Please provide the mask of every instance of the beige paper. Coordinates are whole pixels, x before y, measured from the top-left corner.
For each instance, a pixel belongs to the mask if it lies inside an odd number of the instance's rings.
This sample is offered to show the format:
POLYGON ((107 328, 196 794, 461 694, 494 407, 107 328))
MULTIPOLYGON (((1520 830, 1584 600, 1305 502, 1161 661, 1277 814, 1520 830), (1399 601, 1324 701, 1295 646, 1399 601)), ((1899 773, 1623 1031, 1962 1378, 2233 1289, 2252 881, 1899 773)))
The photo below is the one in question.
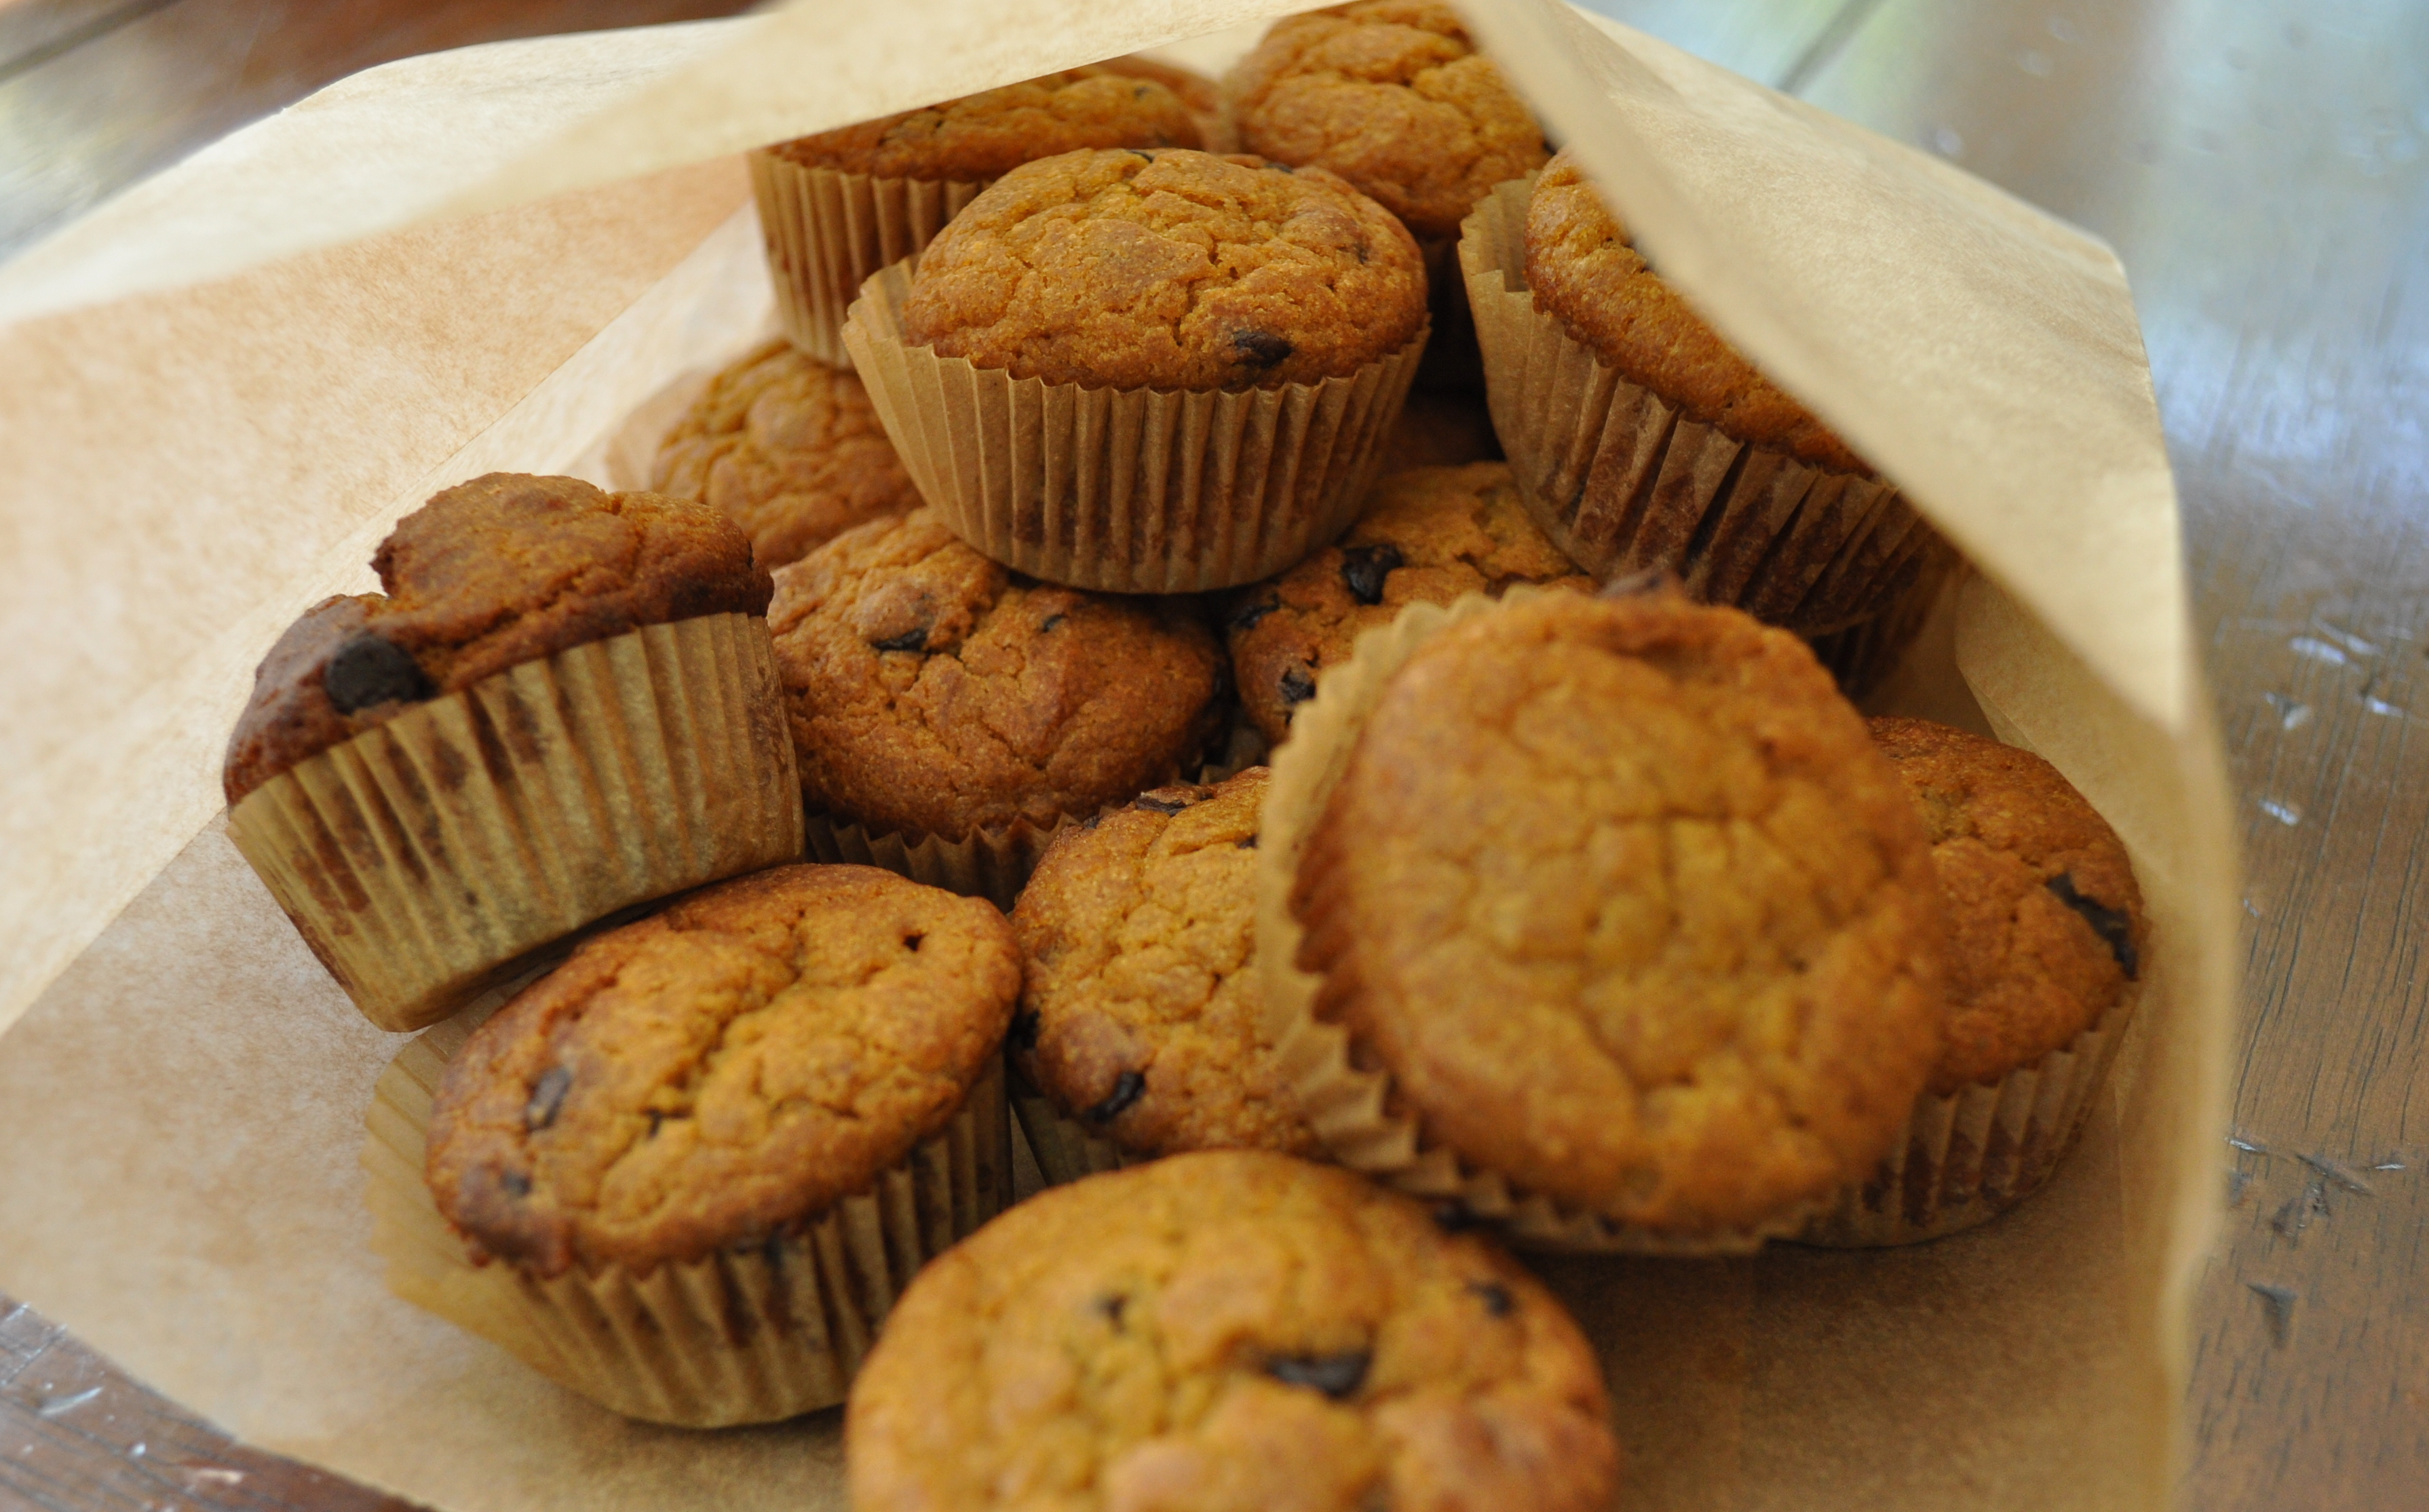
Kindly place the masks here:
MULTIPOLYGON (((444 1508, 840 1507, 835 1415, 707 1437, 619 1421, 384 1291, 355 1162, 363 1109, 397 1042, 367 1027, 308 955, 212 818, 218 750, 261 649, 315 597, 357 586, 386 522, 442 485, 492 467, 567 467, 653 391, 739 346, 768 307, 735 164, 620 183, 619 175, 1129 49, 1281 6, 924 0, 856 10, 816 43, 782 26, 699 33, 735 44, 710 89, 630 44, 620 78, 588 70, 593 113, 547 86, 560 42, 494 56, 548 126, 488 151, 473 90, 424 73, 412 103, 374 75, 278 119, 279 151, 256 139, 151 188, 0 276, 0 311, 21 313, 211 275, 425 213, 589 183, 609 187, 290 257, 185 293, 152 292, 0 332, 1 667, 0 872, 0 1289, 39 1307, 139 1376, 244 1438, 444 1508), (376 212, 314 143, 320 120, 398 123, 397 195, 376 212), (245 211, 220 223, 170 212, 208 201, 245 211), (244 195, 206 194, 240 166, 244 195)), ((2176 1484, 2188 1289, 2212 1224, 2237 916, 2222 767, 2190 646, 2173 493, 2129 297, 2107 251, 1955 170, 1545 0, 1470 7, 1504 68, 1594 171, 1655 256, 1731 337, 1878 464, 1983 571, 1958 595, 1942 661, 1908 666, 1887 684, 1902 708, 1962 707, 2056 763, 2113 823, 2133 854, 2157 938, 2135 1026, 2084 1141, 2045 1192, 1982 1229, 1880 1255, 1775 1247, 1747 1261, 1571 1258, 1543 1264, 1605 1354, 1635 1508, 2163 1507, 2176 1484)))

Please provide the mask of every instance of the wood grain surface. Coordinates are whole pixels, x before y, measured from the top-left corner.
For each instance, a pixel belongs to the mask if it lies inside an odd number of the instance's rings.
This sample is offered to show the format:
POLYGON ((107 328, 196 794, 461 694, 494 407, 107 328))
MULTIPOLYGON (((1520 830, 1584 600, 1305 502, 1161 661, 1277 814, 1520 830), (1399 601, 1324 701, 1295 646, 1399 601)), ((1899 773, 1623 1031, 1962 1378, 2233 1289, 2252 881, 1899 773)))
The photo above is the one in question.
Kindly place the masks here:
MULTIPOLYGON (((2132 273, 2183 501, 2199 622, 2245 822, 2249 969, 2233 1144, 2218 1152, 2229 1217, 2195 1301, 2189 1506, 2206 1512, 2429 1508, 2429 4, 2392 0, 1596 0, 1597 8, 1887 134, 1924 145, 2110 239, 2132 273)), ((287 5, 265 0, 21 0, 0 10, 0 246, 240 121, 375 58, 476 39, 736 8, 706 3, 287 5), (188 77, 173 90, 79 93, 78 80, 150 65, 173 46, 188 77), (48 171, 14 138, 30 102, 51 112, 48 171)), ((37 1319, 0 1301, 0 1507, 393 1507, 366 1491, 247 1453, 114 1374, 37 1319)))

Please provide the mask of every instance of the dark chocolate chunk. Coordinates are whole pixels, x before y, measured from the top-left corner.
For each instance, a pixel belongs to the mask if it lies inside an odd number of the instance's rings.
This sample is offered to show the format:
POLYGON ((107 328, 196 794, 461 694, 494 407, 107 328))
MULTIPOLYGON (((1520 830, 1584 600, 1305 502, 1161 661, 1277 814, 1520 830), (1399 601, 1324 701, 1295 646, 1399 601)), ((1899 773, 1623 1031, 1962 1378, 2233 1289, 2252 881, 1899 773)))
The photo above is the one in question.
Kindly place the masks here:
POLYGON ((550 1127, 557 1118, 572 1080, 571 1071, 563 1065, 552 1066, 538 1078, 527 1102, 524 1116, 527 1132, 535 1132, 550 1127))
POLYGON ((1113 1091, 1099 1103, 1084 1110, 1081 1117, 1091 1123, 1103 1124, 1111 1121, 1138 1101, 1146 1090, 1145 1075, 1135 1070, 1124 1070, 1119 1074, 1113 1091))
POLYGON ((1489 1312, 1496 1318, 1508 1316, 1514 1307, 1514 1300, 1507 1289, 1495 1281, 1468 1282, 1467 1289, 1480 1299, 1489 1312))
POLYGON ((1446 1233, 1456 1233, 1482 1227, 1487 1221, 1458 1201, 1453 1200, 1437 1204, 1431 1210, 1431 1215, 1438 1227, 1446 1233))
POLYGON ((1066 616, 1064 613, 1057 613, 1050 616, 1039 625, 1039 630, 1041 633, 1051 632, 1064 622, 1066 616))
POLYGON ((923 626, 871 642, 873 649, 883 651, 924 651, 931 628, 923 626))
POLYGON ((2104 940, 2128 981, 2138 978, 2139 957, 2131 937, 2131 924, 2127 913, 2107 907, 2077 891, 2070 874, 2062 873, 2048 879, 2044 886, 2062 903, 2077 913, 2104 940))
POLYGON ((1132 807, 1165 814, 1177 814, 1190 806, 1191 799, 1185 798, 1164 798, 1151 794, 1146 794, 1133 800, 1132 807))
POLYGON ((1258 834, 1252 833, 1235 843, 1238 848, 1253 849, 1258 848, 1260 838, 1258 834))
POLYGON ((1082 827, 1083 830, 1092 831, 1096 830, 1101 822, 1103 815, 1101 812, 1090 816, 1082 822, 1082 827))
POLYGON ((1033 1010, 1022 1010, 1015 1014, 1010 1026, 1009 1040, 1016 1048, 1025 1050, 1034 1049, 1038 1042, 1041 1026, 1040 1015, 1033 1010))
POLYGON ((660 1109, 652 1109, 645 1110, 649 1121, 649 1126, 646 1137, 654 1138, 658 1133, 666 1116, 660 1109))
POLYGON ((1228 623, 1228 629, 1237 632, 1244 632, 1251 629, 1264 617, 1281 607, 1278 599, 1270 599, 1247 605, 1234 613, 1228 623))
POLYGON ((917 952, 924 939, 924 933, 912 933, 902 937, 905 948, 915 953, 917 952))
POLYGON ((528 1174, 516 1171, 507 1171, 501 1174, 500 1184, 510 1195, 518 1197, 527 1196, 532 1189, 532 1180, 528 1174))
POLYGON ((1315 685, 1310 667, 1290 667, 1283 672, 1279 681, 1279 693, 1285 706, 1294 706, 1314 697, 1315 685))
POLYGON ((1389 572, 1404 565, 1404 557, 1396 546, 1386 544, 1344 549, 1340 574, 1346 588, 1359 603, 1370 606, 1379 605, 1382 600, 1385 579, 1389 572))
POLYGON ((1231 341, 1246 366, 1260 369, 1270 369, 1288 359, 1295 350, 1291 342, 1280 336, 1263 331, 1248 330, 1233 332, 1231 341))
POLYGON ((1322 1392, 1332 1400, 1343 1400, 1358 1392, 1371 1363, 1371 1352, 1361 1351, 1329 1356, 1280 1356, 1266 1361, 1266 1372, 1285 1384, 1306 1387, 1322 1392))
POLYGON ((437 690, 407 651, 377 634, 366 632, 347 640, 330 659, 323 676, 324 692, 337 711, 345 715, 390 701, 421 701, 434 697, 437 690))
POLYGON ((1098 1311, 1117 1329, 1121 1327, 1128 1300, 1126 1294, 1115 1293, 1096 1298, 1095 1306, 1098 1311))

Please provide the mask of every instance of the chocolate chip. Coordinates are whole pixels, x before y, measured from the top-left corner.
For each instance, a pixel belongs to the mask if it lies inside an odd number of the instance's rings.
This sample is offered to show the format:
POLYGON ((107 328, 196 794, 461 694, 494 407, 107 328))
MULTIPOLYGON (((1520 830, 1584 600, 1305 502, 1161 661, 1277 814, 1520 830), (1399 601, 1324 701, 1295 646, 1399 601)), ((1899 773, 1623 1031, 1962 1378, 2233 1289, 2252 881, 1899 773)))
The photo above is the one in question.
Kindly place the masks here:
POLYGON ((1370 606, 1378 605, 1382 601, 1384 583, 1389 572, 1404 565, 1404 558, 1396 546, 1383 544, 1344 549, 1340 573, 1345 587, 1359 603, 1370 606))
POLYGON ((1038 1043, 1041 1025, 1040 1015, 1034 1010, 1024 1010, 1015 1014, 1010 1026, 1009 1038, 1015 1047, 1023 1050, 1033 1050, 1038 1043))
POLYGON ((1235 843, 1237 848, 1255 849, 1259 846, 1259 834, 1252 833, 1235 843))
POLYGON ((1371 1362, 1371 1352, 1361 1351, 1330 1356, 1279 1356, 1266 1361, 1266 1372, 1283 1383, 1314 1389, 1337 1401, 1354 1395, 1363 1382, 1371 1362))
POLYGON ((1273 333, 1250 330, 1233 332, 1231 343, 1245 364, 1256 369, 1270 369, 1288 359, 1295 350, 1291 342, 1273 333))
POLYGON ((1279 693, 1285 707, 1294 706, 1314 697, 1315 685, 1311 669, 1304 667, 1290 667, 1283 672, 1279 681, 1279 693))
POLYGON ((931 627, 922 626, 881 639, 870 641, 872 648, 880 651, 925 651, 931 627))
POLYGON ((1155 161, 1155 154, 1136 148, 1127 148, 1126 150, 1149 162, 1155 161))
POLYGON ((1235 612, 1228 623, 1228 629, 1236 632, 1245 632, 1251 629, 1264 617, 1281 607, 1278 600, 1269 600, 1250 604, 1235 612))
POLYGON ((1100 813, 1091 815, 1082 823, 1082 830, 1092 831, 1099 828, 1102 820, 1103 814, 1100 813))
POLYGON ((409 652, 375 633, 362 633, 344 643, 330 659, 323 675, 324 692, 339 714, 350 714, 388 701, 419 701, 430 698, 437 691, 409 652))
POLYGON ((527 1132, 536 1132, 552 1126, 560 1111, 572 1079, 571 1070, 562 1065, 552 1067, 538 1078, 527 1102, 524 1116, 527 1132))
POLYGON ((1496 1318, 1509 1316, 1514 1306, 1514 1299, 1506 1288, 1495 1281, 1468 1282, 1467 1289, 1480 1299, 1489 1312, 1496 1318))
POLYGON ((1117 1329, 1121 1328, 1128 1299, 1126 1295, 1115 1293, 1096 1298, 1095 1307, 1106 1320, 1117 1329))
POLYGON ((2104 940, 2128 981, 2138 978, 2139 957, 2131 937, 2130 920, 2125 912, 2111 909, 2078 892, 2070 874, 2062 873, 2046 880, 2045 887, 2062 903, 2076 912, 2104 940))
POLYGON ((903 945, 910 951, 917 954, 924 939, 924 933, 914 933, 903 936, 903 945))
POLYGON ((532 1189, 532 1180, 528 1174, 515 1171, 508 1171, 502 1174, 500 1179, 502 1187, 511 1195, 518 1197, 527 1196, 532 1189))
POLYGON ((1191 800, 1187 798, 1164 798, 1151 794, 1146 794, 1133 800, 1131 807, 1153 812, 1168 815, 1179 814, 1190 806, 1191 800))
POLYGON ((1487 1221, 1467 1208, 1462 1203, 1455 1200, 1437 1204, 1431 1210, 1431 1215, 1438 1227, 1446 1233, 1457 1233, 1483 1227, 1487 1221))
POLYGON ((1067 618, 1064 613, 1057 613, 1050 616, 1039 625, 1039 630, 1041 633, 1051 632, 1067 618))
POLYGON ((647 1110, 647 1116, 650 1121, 646 1138, 656 1138, 666 1115, 659 1109, 652 1109, 647 1110))
POLYGON ((1101 1124, 1109 1122, 1138 1101, 1146 1090, 1145 1075, 1135 1070, 1124 1070, 1119 1074, 1113 1091, 1104 1100, 1082 1112, 1082 1118, 1092 1123, 1101 1124))

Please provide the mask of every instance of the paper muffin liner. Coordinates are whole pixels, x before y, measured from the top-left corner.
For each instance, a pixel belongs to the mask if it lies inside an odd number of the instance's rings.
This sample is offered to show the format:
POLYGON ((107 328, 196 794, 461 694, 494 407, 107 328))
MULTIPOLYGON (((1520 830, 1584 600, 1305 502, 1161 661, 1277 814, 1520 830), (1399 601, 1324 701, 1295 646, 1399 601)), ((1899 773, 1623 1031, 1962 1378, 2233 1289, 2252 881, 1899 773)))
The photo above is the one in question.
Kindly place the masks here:
POLYGON ((849 308, 868 276, 920 251, 983 187, 981 183, 890 178, 801 166, 766 148, 747 154, 783 332, 793 344, 817 359, 840 367, 851 363, 842 337, 849 308))
POLYGON ((1780 450, 1740 442, 1686 416, 1600 362, 1592 349, 1571 338, 1556 317, 1538 311, 1525 277, 1525 224, 1533 176, 1498 185, 1463 222, 1460 257, 1488 377, 1488 405, 1525 504, 1556 546, 1602 579, 1654 568, 1675 573, 1694 599, 1738 606, 1765 621, 1810 637, 1880 616, 1920 570, 1918 561, 1948 550, 1887 480, 1812 468, 1780 450))
POLYGON ((805 815, 806 856, 818 862, 856 863, 881 867, 917 881, 963 896, 986 898, 1008 914, 1025 882, 1063 825, 1044 827, 1023 820, 1001 830, 978 830, 957 842, 914 831, 874 831, 839 815, 812 812, 805 815))
POLYGON ((1943 592, 1963 568, 1961 558, 1943 545, 1923 553, 1915 561, 1904 585, 1894 588, 1889 608, 1872 617, 1832 633, 1812 637, 1808 644, 1850 700, 1860 700, 1877 687, 1898 666, 1929 619, 1943 592))
POLYGON ((1313 700, 1297 706, 1290 739, 1276 749, 1260 823, 1256 961, 1266 993, 1265 1031, 1310 1122, 1334 1159, 1403 1192, 1496 1224, 1516 1246, 1537 1249, 1691 1256, 1749 1254, 1770 1239, 1793 1236, 1834 1199, 1830 1193, 1789 1207, 1756 1225, 1699 1234, 1673 1234, 1632 1224, 1525 1189, 1428 1139, 1419 1121, 1395 1094, 1389 1071, 1359 1065, 1347 1028, 1317 1017, 1321 978, 1296 965, 1304 932, 1289 903, 1307 837, 1345 771, 1357 736, 1391 678, 1422 645, 1444 631, 1506 605, 1521 604, 1549 590, 1519 583, 1498 600, 1471 593, 1447 605, 1412 604, 1388 624, 1362 633, 1349 661, 1327 668, 1313 700))
POLYGON ((2044 1185, 2078 1140, 2094 1108, 2140 994, 2129 988, 2128 994, 2066 1045, 1991 1084, 1968 1086, 1947 1096, 1924 1094, 1887 1157, 1865 1181, 1848 1186, 1795 1237, 1802 1243, 1831 1247, 1881 1247, 1921 1242, 1978 1225, 2011 1208, 2044 1185))
POLYGON ((406 1045, 376 1083, 362 1157, 373 1221, 372 1250, 388 1262, 387 1284, 397 1296, 489 1340, 551 1379, 624 1416, 694 1428, 772 1422, 840 1403, 889 1310, 919 1268, 998 1213, 1009 1199, 1009 1135, 1000 1062, 992 1062, 949 1125, 879 1176, 869 1192, 847 1199, 788 1235, 638 1274, 615 1266, 542 1280, 505 1261, 476 1262, 435 1205, 424 1179, 426 1126, 443 1068, 472 1032, 469 1016, 437 1027, 406 1045))
POLYGON ((1005 1074, 1012 1109, 1047 1186, 1061 1185, 1153 1159, 1125 1152, 1115 1142, 1094 1132, 1088 1125, 1061 1111, 1045 1093, 1034 1087, 1016 1068, 1008 1065, 1005 1074))
POLYGON ((515 666, 457 692, 416 705, 270 780, 231 811, 228 833, 303 935, 369 1020, 387 1030, 415 1030, 446 1016, 537 950, 618 912, 690 887, 799 858, 802 830, 794 757, 765 620, 737 613, 653 625, 515 666))
POLYGON ((1244 392, 1099 388, 1025 379, 906 343, 898 318, 917 258, 888 266, 867 282, 846 325, 845 343, 898 453, 925 499, 966 541, 989 557, 1040 580, 1099 591, 1164 594, 1205 591, 1256 581, 1296 563, 1348 527, 1376 474, 1426 342, 1426 334, 1348 376, 1244 392))

